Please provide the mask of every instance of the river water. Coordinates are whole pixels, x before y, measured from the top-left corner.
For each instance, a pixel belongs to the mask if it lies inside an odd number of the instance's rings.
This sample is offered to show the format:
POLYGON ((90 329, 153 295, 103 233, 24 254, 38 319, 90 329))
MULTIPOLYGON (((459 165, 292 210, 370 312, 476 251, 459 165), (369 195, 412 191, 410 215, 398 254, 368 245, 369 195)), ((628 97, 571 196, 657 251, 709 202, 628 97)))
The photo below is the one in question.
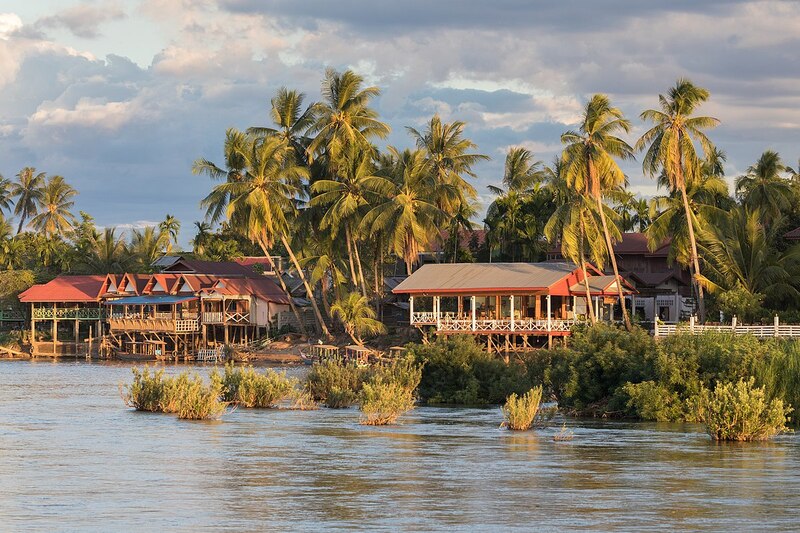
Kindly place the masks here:
POLYGON ((235 410, 216 422, 181 421, 170 415, 133 412, 122 404, 117 385, 130 380, 130 365, 0 361, 0 531, 325 530, 381 529, 386 530, 554 530, 558 529, 635 530, 677 529, 710 530, 798 529, 800 514, 800 442, 796 436, 783 436, 769 443, 713 445, 699 426, 566 420, 575 438, 565 442, 553 441, 559 427, 519 433, 500 430, 500 409, 420 408, 403 418, 401 425, 379 428, 359 426, 357 410, 235 410))

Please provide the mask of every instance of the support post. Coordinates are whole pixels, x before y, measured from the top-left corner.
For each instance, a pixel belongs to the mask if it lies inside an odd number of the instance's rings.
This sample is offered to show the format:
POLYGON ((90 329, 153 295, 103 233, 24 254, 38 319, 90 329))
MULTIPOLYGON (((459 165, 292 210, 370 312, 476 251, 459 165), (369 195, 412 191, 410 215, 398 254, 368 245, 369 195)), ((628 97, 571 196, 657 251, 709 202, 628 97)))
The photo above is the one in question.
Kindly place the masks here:
POLYGON ((510 295, 510 323, 511 331, 515 331, 515 315, 514 317, 515 311, 515 300, 513 295, 510 295))
POLYGON ((695 316, 693 313, 690 317, 690 322, 689 320, 690 327, 690 331, 693 335, 695 332, 695 316))
POLYGON ((414 324, 414 297, 410 295, 409 300, 409 305, 410 319, 409 324, 412 325, 414 324))
POLYGON ((735 334, 737 325, 737 316, 735 315, 733 315, 731 321, 732 332, 735 334))
POLYGON ((577 322, 577 296, 573 295, 572 297, 573 301, 572 310, 573 308, 573 320, 577 322))
POLYGON ((659 320, 658 316, 654 316, 654 337, 657 338, 659 337, 659 320))
POLYGON ((547 317, 547 327, 548 335, 551 330, 551 295, 547 293, 546 297, 547 317))
POLYGON ((435 295, 434 300, 435 318, 436 322, 437 330, 441 329, 440 303, 440 297, 435 295))
POLYGON ((471 307, 472 331, 476 331, 476 298, 474 295, 470 297, 471 305, 471 307))
POLYGON ((780 325, 779 316, 775 313, 774 320, 774 335, 775 337, 779 337, 779 323, 780 325))

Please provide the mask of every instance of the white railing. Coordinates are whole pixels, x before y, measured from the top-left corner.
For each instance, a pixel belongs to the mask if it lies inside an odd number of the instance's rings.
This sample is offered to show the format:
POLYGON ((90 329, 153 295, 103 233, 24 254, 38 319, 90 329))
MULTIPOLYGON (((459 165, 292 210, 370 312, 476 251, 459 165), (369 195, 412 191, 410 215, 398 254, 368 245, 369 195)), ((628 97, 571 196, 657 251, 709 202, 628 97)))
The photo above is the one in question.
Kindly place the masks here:
POLYGON ((780 324, 777 318, 772 325, 739 325, 734 318, 732 325, 708 325, 696 324, 693 317, 688 323, 672 324, 662 324, 656 323, 653 333, 657 337, 664 337, 680 333, 695 334, 695 335, 707 332, 719 332, 740 335, 745 335, 749 334, 759 338, 784 337, 800 337, 800 325, 794 324, 780 324))
POLYGON ((225 318, 226 322, 239 323, 250 323, 250 312, 245 313, 233 312, 225 312, 225 318))
MULTIPOLYGON (((553 319, 549 321, 545 319, 531 319, 527 318, 521 319, 477 319, 473 322, 471 318, 456 318, 445 316, 440 318, 438 330, 446 332, 522 332, 569 332, 576 321, 572 320, 553 319)), ((435 316, 433 321, 428 323, 436 324, 435 316)), ((415 320, 414 324, 423 322, 415 320)))
POLYGON ((434 312, 414 312, 411 316, 411 324, 436 324, 436 316, 434 312))
POLYGON ((223 312, 203 312, 203 322, 209 324, 218 324, 223 322, 223 312))

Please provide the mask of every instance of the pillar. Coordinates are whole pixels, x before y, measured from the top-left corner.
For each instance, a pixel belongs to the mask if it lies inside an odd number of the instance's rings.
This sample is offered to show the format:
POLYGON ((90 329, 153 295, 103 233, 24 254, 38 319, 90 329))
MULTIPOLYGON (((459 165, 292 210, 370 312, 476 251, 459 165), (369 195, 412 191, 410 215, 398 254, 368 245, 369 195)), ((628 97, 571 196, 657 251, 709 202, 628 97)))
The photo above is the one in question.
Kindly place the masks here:
POLYGON ((551 330, 551 297, 549 293, 546 297, 547 317, 547 329, 549 333, 551 330))
POLYGON ((779 320, 779 316, 776 314, 774 317, 774 335, 775 337, 779 337, 779 324, 780 324, 779 320))
POLYGON ((693 335, 695 331, 695 316, 694 314, 690 316, 689 324, 690 326, 690 331, 693 335))
POLYGON ((53 317, 52 330, 53 354, 56 355, 57 335, 58 326, 58 322, 56 318, 57 310, 57 305, 55 302, 53 305, 53 317))
POLYGON ((409 299, 409 303, 410 321, 409 320, 410 325, 413 325, 414 321, 414 297, 410 295, 409 299))
POLYGON ((515 299, 513 295, 510 295, 510 323, 511 331, 515 331, 515 299))
POLYGON ((474 295, 470 297, 471 307, 472 331, 476 331, 476 298, 474 295))
POLYGON ((35 304, 31 302, 31 341, 32 351, 35 351, 35 323, 34 314, 35 304))
POLYGON ((572 297, 573 303, 572 301, 573 316, 573 320, 577 322, 577 296, 573 295, 572 297))
POLYGON ((737 316, 735 315, 733 315, 731 321, 731 326, 734 334, 737 326, 737 316))
POLYGON ((441 329, 440 303, 440 297, 438 296, 434 296, 434 306, 435 318, 437 329, 441 329))

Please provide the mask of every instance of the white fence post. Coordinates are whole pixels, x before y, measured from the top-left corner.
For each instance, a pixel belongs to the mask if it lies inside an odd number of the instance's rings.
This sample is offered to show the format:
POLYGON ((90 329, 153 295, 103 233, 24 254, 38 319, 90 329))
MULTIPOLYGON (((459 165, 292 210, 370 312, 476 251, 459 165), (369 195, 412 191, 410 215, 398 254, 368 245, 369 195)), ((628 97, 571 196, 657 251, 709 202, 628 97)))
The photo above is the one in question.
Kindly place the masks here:
POLYGON ((659 335, 659 318, 656 316, 654 320, 654 337, 658 337, 659 335))
POLYGON ((776 314, 774 317, 774 335, 775 337, 779 337, 779 316, 776 314))
POLYGON ((414 297, 410 295, 409 300, 410 320, 410 325, 414 325, 414 297))
POLYGON ((731 324, 733 333, 735 334, 737 325, 737 316, 735 315, 732 316, 731 324))
POLYGON ((689 320, 690 327, 690 331, 693 335, 695 331, 695 316, 693 313, 690 317, 690 322, 689 320))

